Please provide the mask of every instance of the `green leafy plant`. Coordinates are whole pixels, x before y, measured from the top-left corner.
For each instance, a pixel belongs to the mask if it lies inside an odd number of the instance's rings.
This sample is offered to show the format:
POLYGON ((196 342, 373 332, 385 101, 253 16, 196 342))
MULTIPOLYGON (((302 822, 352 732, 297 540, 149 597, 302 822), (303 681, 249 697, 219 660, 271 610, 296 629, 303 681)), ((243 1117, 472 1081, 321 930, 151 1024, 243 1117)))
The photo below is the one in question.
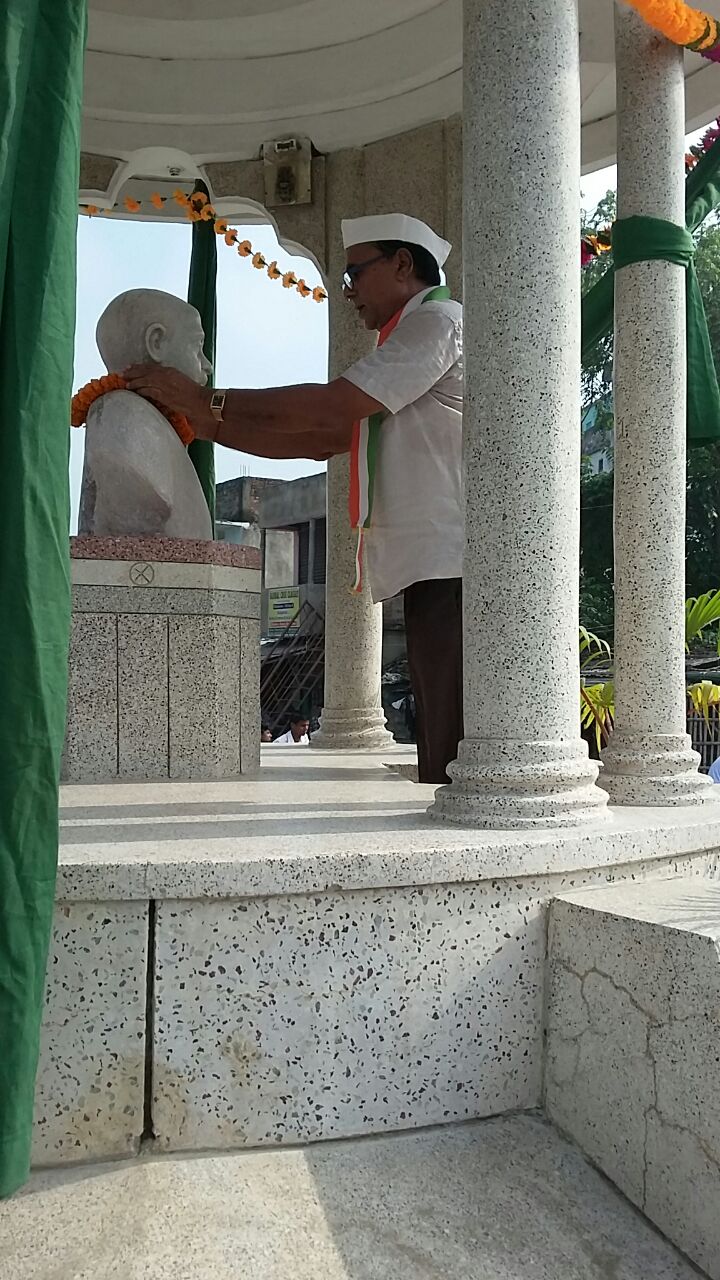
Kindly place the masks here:
MULTIPOLYGON (((581 685, 581 725, 583 730, 594 732, 598 754, 607 743, 614 725, 615 705, 614 681, 610 680, 589 685, 581 685)), ((720 620, 720 589, 715 589, 695 598, 689 598, 685 604, 685 646, 687 651, 694 640, 702 639, 705 631, 720 620)), ((707 679, 687 686, 687 694, 690 705, 697 714, 701 714, 709 725, 711 709, 717 714, 720 707, 720 686, 707 679)), ((609 643, 580 625, 579 636, 580 666, 582 671, 594 662, 612 660, 612 652, 609 643)), ((720 636, 716 645, 720 654, 720 636)))
POLYGON ((594 731, 598 754, 608 741, 614 724, 614 682, 608 682, 587 686, 581 685, 581 725, 583 730, 594 731))
MULTIPOLYGON (((688 598, 685 603, 685 647, 687 652, 692 642, 696 640, 702 640, 704 631, 720 620, 720 588, 706 592, 701 596, 688 598)), ((720 636, 716 644, 720 653, 720 636)))
POLYGON ((701 714, 709 726, 710 720, 710 709, 720 707, 720 686, 708 680, 704 680, 688 687, 687 694, 693 709, 697 714, 701 714))
POLYGON ((580 665, 582 670, 594 661, 604 659, 611 661, 612 653, 609 643, 596 635, 581 625, 579 631, 580 665))

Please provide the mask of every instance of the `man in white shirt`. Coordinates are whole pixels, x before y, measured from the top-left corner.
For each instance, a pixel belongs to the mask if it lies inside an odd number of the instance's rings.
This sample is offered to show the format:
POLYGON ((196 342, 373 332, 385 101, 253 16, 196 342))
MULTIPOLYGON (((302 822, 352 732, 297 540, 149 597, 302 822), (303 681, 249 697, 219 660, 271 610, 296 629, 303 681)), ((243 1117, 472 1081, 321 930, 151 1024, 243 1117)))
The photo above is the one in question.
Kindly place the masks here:
POLYGON ((187 415, 197 436, 264 457, 329 457, 352 449, 351 518, 361 534, 370 591, 376 603, 404 592, 408 658, 416 704, 419 781, 442 784, 462 736, 462 610, 461 587, 463 536, 462 463, 462 308, 440 284, 440 270, 452 248, 425 224, 400 213, 351 220, 342 224, 346 259, 343 291, 367 329, 379 331, 379 347, 327 385, 310 384, 262 390, 207 391, 175 370, 144 365, 126 371, 129 388, 187 415))
POLYGON ((289 718, 289 728, 287 732, 273 740, 275 744, 284 744, 305 745, 309 744, 309 720, 298 712, 292 711, 289 718))

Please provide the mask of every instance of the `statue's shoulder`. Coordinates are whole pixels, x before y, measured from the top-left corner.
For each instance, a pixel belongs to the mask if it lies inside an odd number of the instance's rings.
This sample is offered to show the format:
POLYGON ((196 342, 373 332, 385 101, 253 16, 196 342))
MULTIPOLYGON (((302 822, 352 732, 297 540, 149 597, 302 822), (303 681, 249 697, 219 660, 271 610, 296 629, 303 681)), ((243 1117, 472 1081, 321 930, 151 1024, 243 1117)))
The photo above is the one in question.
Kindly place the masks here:
POLYGON ((87 427, 94 429, 98 429, 130 425, 135 431, 145 426, 156 429, 158 421, 164 424, 166 420, 157 408, 136 393, 123 389, 109 391, 96 399, 87 413, 87 427))

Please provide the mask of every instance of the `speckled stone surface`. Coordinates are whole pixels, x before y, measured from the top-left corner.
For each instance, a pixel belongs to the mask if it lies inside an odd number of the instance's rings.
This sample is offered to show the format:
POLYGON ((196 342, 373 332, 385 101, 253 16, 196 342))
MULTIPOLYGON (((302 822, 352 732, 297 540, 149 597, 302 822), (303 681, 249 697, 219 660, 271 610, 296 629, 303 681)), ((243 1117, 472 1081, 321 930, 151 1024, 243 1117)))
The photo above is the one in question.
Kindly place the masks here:
POLYGON ((253 619, 243 619, 240 624, 239 648, 240 670, 240 709, 239 720, 240 742, 240 765, 243 774, 251 774, 259 770, 261 757, 260 666, 260 621, 253 619))
MULTIPOLYGON (((562 886, 562 877, 414 887, 223 902, 159 902, 156 941, 153 1119, 159 1143, 170 1150, 292 1143, 417 1127, 539 1106, 541 1098, 544 969, 547 903, 562 886)), ((715 854, 666 866, 663 873, 718 874, 715 854)), ((582 886, 608 874, 585 872, 569 878, 582 886)), ((644 880, 660 871, 645 863, 631 873, 644 880)), ((613 869, 618 881, 628 875, 627 868, 613 869)))
POLYGON ((118 559, 133 562, 139 561, 168 562, 225 565, 241 568, 261 569, 261 558, 259 549, 225 542, 156 537, 97 537, 89 535, 70 537, 70 558, 107 560, 118 559))
MULTIPOLYGON (((684 650, 686 427, 685 273, 682 267, 662 260, 635 264, 617 272, 615 286, 614 396, 615 400, 615 678, 616 728, 604 758, 601 781, 615 803, 652 805, 715 801, 715 789, 697 770, 699 760, 686 733, 684 650), (658 334, 662 334, 662 360, 658 359, 658 334)), ((618 120, 618 217, 648 215, 685 226, 683 53, 680 48, 658 38, 628 6, 615 5, 618 120)))
POLYGON ((260 592, 261 576, 260 570, 221 564, 205 563, 155 562, 151 560, 95 559, 73 559, 71 563, 73 587, 83 587, 135 588, 135 594, 140 595, 148 589, 163 590, 179 588, 235 592, 260 592))
POLYGON ((66 781, 90 782, 107 780, 117 775, 118 758, 117 618, 113 615, 88 612, 72 617, 69 654, 67 722, 62 764, 62 778, 66 781))
MULTIPOLYGON (((325 602, 325 670, 324 703, 319 730, 311 739, 312 750, 360 749, 375 750, 392 742, 381 706, 382 607, 373 604, 366 586, 361 594, 353 595, 350 590, 354 580, 357 533, 350 528, 348 509, 349 477, 349 454, 329 459, 327 470, 327 568, 325 602)), ((328 277, 330 292, 330 376, 341 376, 348 367, 374 347, 376 337, 364 329, 353 308, 346 303, 339 285, 346 260, 340 234, 340 221, 368 207, 362 164, 353 151, 344 156, 332 158, 336 174, 329 190, 328 225, 334 227, 328 250, 328 277)))
POLYGON ((172 617, 168 619, 169 711, 169 777, 174 778, 222 778, 236 776, 240 771, 240 625, 238 619, 217 617, 172 617))
POLYGON ((58 898, 63 903, 156 902, 155 1126, 165 1145, 238 1144, 389 1130, 539 1102, 546 909, 552 897, 592 884, 680 875, 715 878, 719 873, 720 821, 703 808, 617 811, 615 824, 563 831, 497 832, 469 837, 462 828, 437 826, 423 811, 432 788, 415 785, 384 767, 408 759, 409 752, 322 754, 281 747, 267 750, 259 777, 233 783, 142 783, 63 787, 58 898))
POLYGON ((140 590, 135 586, 75 585, 72 589, 73 613, 91 612, 95 613, 176 615, 193 616, 220 616, 260 619, 260 593, 253 591, 216 590, 212 588, 194 587, 157 588, 147 585, 140 590))
POLYGON ((549 1115, 576 1141, 597 1165, 713 1279, 720 1280, 720 1053, 720 882, 673 879, 642 886, 628 885, 588 890, 556 901, 551 908, 546 1093, 549 1115))
MULTIPOLYGON (((157 586, 152 562, 109 561, 111 585, 74 585, 68 714, 62 778, 67 781, 107 781, 111 779, 224 778, 258 770, 259 756, 260 596, 253 591, 231 589, 230 582, 260 575, 232 567, 174 563, 159 568, 182 581, 218 579, 220 584, 209 588, 174 585, 157 586), (113 576, 129 574, 131 585, 117 585, 113 576)), ((107 576, 108 561, 75 561, 98 570, 100 581, 107 576)))
POLYGON ((61 796, 58 894, 72 898, 234 898, 441 884, 556 877, 555 892, 571 891, 583 871, 613 875, 619 866, 634 876, 643 863, 660 868, 720 849, 720 814, 714 806, 656 810, 623 808, 613 811, 613 822, 584 829, 468 833, 464 828, 434 823, 424 812, 434 788, 411 783, 385 767, 390 759, 407 760, 410 755, 397 746, 382 754, 316 753, 292 747, 266 747, 260 776, 231 782, 175 783, 116 783, 106 786, 63 786, 61 796))
POLYGON ((76 1172, 36 1173, 25 1191, 0 1208, 0 1271, 16 1280, 288 1280, 547 1280, 696 1280, 696 1271, 572 1148, 539 1118, 514 1116, 478 1124, 368 1141, 340 1142, 293 1151, 249 1152, 224 1157, 143 1159, 76 1172))
POLYGON ((535 1042, 541 1014, 542 922, 523 887, 488 885, 410 889, 223 903, 164 902, 158 905, 155 982, 153 1119, 159 1143, 168 1149, 196 1149, 298 1142, 427 1125, 536 1105, 539 1098, 541 1064, 535 1042))
POLYGON ((580 277, 569 265, 576 261, 580 182, 579 38, 577 0, 541 0, 532 7, 532 39, 528 39, 528 7, 499 0, 465 0, 463 104, 464 187, 465 439, 466 545, 464 568, 465 736, 447 788, 440 789, 431 812, 437 819, 482 828, 579 825, 600 821, 606 796, 596 787, 597 769, 578 736, 579 433, 574 428, 580 413, 580 277), (528 271, 527 243, 542 243, 544 249, 528 271), (506 161, 508 153, 521 158, 521 174, 506 161))
POLYGON ((36 1095, 32 1158, 35 1166, 93 1160, 134 1153, 143 1130, 148 912, 146 903, 95 902, 57 905, 48 963, 46 997, 36 1095))
POLYGON ((150 615, 119 615, 117 619, 118 741, 118 776, 122 778, 159 778, 167 775, 169 746, 168 651, 168 626, 166 617, 150 615))

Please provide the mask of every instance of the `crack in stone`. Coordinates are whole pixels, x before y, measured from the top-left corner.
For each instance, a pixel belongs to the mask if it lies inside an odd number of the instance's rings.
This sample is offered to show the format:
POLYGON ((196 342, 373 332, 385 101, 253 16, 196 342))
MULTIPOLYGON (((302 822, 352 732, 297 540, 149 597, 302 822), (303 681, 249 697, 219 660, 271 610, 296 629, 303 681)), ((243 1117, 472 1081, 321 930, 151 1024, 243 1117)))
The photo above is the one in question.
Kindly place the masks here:
POLYGON ((649 1162, 648 1157, 649 1131, 649 1121, 650 1115, 654 1110, 657 1114, 657 1099, 658 1095, 657 1082, 657 1064, 651 1048, 651 1027, 648 1023, 646 1031, 646 1055, 650 1063, 652 1071, 652 1099, 649 1105, 645 1109, 643 1117, 644 1129, 643 1153, 642 1192, 641 1208, 645 1209, 647 1202, 647 1183, 649 1162))
POLYGON ((592 1023, 590 1009, 585 992, 585 981, 592 976, 596 976, 606 981, 616 992, 625 996, 633 1008, 656 1026, 662 1026, 666 1024, 659 1020, 656 1015, 642 1005, 631 993, 628 989, 602 970, 594 966, 582 973, 576 971, 565 964, 561 964, 563 968, 580 982, 581 990, 581 997, 588 1013, 588 1017, 592 1023))
POLYGON ((690 1138, 695 1141, 711 1165, 720 1173, 720 1158, 708 1146, 707 1139, 691 1128, 665 1118, 661 1110, 656 1107, 649 1107, 645 1117, 649 1120, 650 1114, 654 1111, 661 1126, 690 1138))
MULTIPOLYGON (((596 966, 592 966, 583 972, 577 971, 564 962, 557 962, 558 968, 578 980, 580 996, 586 1011, 588 1026, 573 1034, 564 1033, 558 1028, 553 1028, 553 1034, 566 1044, 576 1044, 577 1052, 574 1068, 568 1079, 560 1081, 552 1070, 554 1083, 559 1088, 568 1088, 574 1083, 580 1060, 579 1045, 586 1034, 606 1034, 596 1029, 585 990, 586 980, 593 975, 605 980, 613 990, 624 996, 635 1010, 646 1019, 644 1056, 649 1062, 652 1072, 652 1096, 643 1113, 644 1131, 642 1189, 642 1209, 647 1209, 647 1184, 649 1168, 649 1130, 651 1117, 655 1116, 660 1125, 691 1138, 697 1145, 711 1165, 720 1172, 720 1159, 709 1146, 707 1139, 690 1127, 679 1124, 666 1118, 658 1104, 657 1062, 651 1044, 652 1033, 675 1024, 682 1024, 697 1016, 694 1010, 683 1016, 674 1016, 670 1008, 667 1019, 661 1020, 634 997, 627 988, 596 966)), ((675 956, 670 956, 675 993, 680 991, 679 972, 675 956)), ((720 964, 720 943, 714 940, 717 957, 720 964)))

